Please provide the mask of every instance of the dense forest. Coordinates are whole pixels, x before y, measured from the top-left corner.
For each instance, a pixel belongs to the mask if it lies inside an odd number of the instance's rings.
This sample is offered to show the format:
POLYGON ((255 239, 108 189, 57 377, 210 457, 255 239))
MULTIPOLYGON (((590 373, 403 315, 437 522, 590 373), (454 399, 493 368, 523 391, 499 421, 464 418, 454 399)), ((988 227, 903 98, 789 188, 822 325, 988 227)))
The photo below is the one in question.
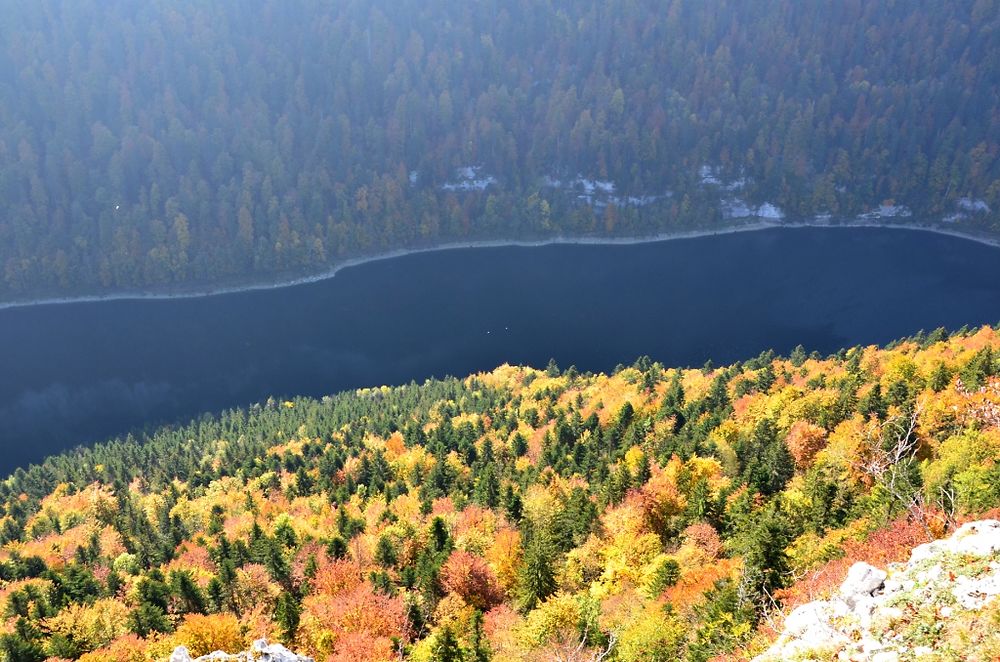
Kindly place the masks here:
MULTIPOLYGON (((0 483, 0 655, 13 662, 79 658, 90 662, 158 660, 183 643, 197 656, 216 649, 241 650, 251 638, 266 636, 322 660, 368 662, 404 659, 440 662, 502 660, 702 661, 750 654, 766 647, 783 610, 835 589, 853 559, 883 564, 909 554, 910 548, 1000 504, 1000 331, 986 327, 950 335, 938 330, 879 349, 856 347, 826 358, 797 349, 786 359, 767 353, 738 365, 680 370, 642 359, 609 375, 505 366, 467 378, 363 390, 317 400, 278 401, 67 453, 17 472, 0 483)), ((937 641, 916 609, 912 625, 943 659, 963 659, 950 642, 937 641)), ((980 649, 1000 652, 1000 635, 988 628, 980 649)))
POLYGON ((1000 196, 999 134, 1000 12, 996 0, 910 1, 769 0, 751 3, 722 0, 483 1, 428 0, 244 1, 11 0, 0 22, 0 297, 192 286, 304 273, 388 249, 484 238, 538 238, 559 235, 639 235, 736 223, 745 218, 858 219, 948 223, 973 231, 997 231, 1000 196))

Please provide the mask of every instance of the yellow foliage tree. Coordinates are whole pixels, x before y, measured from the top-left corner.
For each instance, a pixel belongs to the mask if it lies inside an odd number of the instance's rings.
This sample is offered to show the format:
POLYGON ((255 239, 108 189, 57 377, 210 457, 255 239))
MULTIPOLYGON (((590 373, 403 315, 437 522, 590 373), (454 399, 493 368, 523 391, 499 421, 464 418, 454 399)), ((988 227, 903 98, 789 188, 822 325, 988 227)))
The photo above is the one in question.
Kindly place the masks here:
POLYGON ((56 615, 46 620, 46 626, 51 633, 62 635, 78 643, 86 650, 91 651, 105 646, 129 632, 127 623, 129 610, 125 605, 115 599, 101 599, 91 605, 75 604, 65 608, 56 615))
POLYGON ((249 564, 236 571, 236 579, 233 591, 233 597, 236 607, 240 613, 252 610, 256 606, 262 604, 272 608, 281 592, 281 588, 271 580, 268 571, 262 564, 249 564))
POLYGON ((496 575, 498 581, 503 589, 508 592, 513 588, 517 580, 518 569, 523 553, 520 533, 516 529, 504 528, 497 532, 490 547, 486 550, 485 558, 496 575))
POLYGON ((519 643, 528 648, 536 648, 549 644, 562 644, 574 639, 578 636, 578 627, 581 617, 581 606, 578 598, 570 594, 560 593, 548 599, 528 614, 518 633, 519 643))
POLYGON ((227 613, 209 615, 195 614, 187 614, 173 637, 177 644, 186 646, 194 657, 206 655, 215 651, 239 652, 245 648, 247 643, 240 624, 235 615, 227 613))

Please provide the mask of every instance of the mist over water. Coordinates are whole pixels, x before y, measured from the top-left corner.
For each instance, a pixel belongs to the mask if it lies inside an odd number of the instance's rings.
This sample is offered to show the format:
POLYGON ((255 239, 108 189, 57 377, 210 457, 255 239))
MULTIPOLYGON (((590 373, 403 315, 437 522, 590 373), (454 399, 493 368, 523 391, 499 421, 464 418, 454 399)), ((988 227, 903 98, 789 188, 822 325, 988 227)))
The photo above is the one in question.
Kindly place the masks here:
POLYGON ((346 389, 490 370, 503 362, 544 366, 550 358, 582 370, 605 371, 645 354, 668 365, 701 365, 707 358, 718 364, 749 358, 770 347, 785 354, 798 344, 826 354, 854 344, 881 343, 924 329, 993 323, 1000 319, 1000 249, 928 233, 869 229, 798 229, 626 246, 562 246, 457 250, 414 255, 344 270, 331 280, 289 288, 191 299, 103 302, 0 310, 0 474, 70 447, 127 432, 137 426, 186 421, 202 413, 251 404, 271 396, 322 395, 346 389))

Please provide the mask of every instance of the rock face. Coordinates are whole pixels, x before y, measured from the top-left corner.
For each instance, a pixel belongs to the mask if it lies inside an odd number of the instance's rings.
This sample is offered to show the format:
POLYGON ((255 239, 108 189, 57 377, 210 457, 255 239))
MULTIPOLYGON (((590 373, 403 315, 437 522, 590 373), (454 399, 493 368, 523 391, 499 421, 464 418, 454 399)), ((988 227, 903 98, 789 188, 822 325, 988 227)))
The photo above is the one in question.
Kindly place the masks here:
POLYGON ((1000 593, 1000 521, 986 520, 963 525, 951 537, 915 547, 907 563, 891 565, 887 572, 864 563, 855 563, 835 596, 828 600, 811 602, 798 607, 786 617, 783 633, 767 652, 755 658, 755 662, 775 662, 789 660, 840 660, 884 662, 938 655, 945 651, 954 656, 939 659, 993 659, 994 650, 1000 650, 1000 635, 995 632, 999 605, 992 602, 1000 593), (964 634, 960 637, 950 637, 950 625, 964 634), (980 611, 993 610, 991 618, 979 619, 980 611))
POLYGON ((229 654, 219 651, 193 659, 186 647, 182 646, 175 649, 168 662, 313 662, 312 658, 301 656, 293 653, 280 644, 268 644, 266 640, 260 639, 253 643, 250 650, 234 654, 229 654))
POLYGON ((851 567, 839 591, 840 597, 849 607, 853 608, 859 603, 869 600, 875 591, 883 586, 888 573, 865 563, 857 563, 851 567))

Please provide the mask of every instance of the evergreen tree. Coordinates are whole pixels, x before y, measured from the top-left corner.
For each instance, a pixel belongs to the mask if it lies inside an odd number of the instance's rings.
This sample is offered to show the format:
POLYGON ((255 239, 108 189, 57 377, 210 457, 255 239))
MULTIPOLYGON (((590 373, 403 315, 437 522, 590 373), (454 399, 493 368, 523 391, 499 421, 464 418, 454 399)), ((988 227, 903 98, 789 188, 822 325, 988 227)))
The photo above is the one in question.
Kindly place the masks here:
POLYGON ((128 623, 129 630, 141 637, 146 638, 155 632, 166 633, 171 631, 172 627, 164 610, 159 607, 146 602, 143 602, 129 614, 128 623))
POLYGON ((680 576, 680 566, 676 560, 667 558, 656 569, 650 582, 650 589, 653 594, 659 594, 667 588, 676 584, 680 576))
POLYGON ((952 376, 951 372, 943 362, 939 362, 932 373, 929 382, 929 386, 935 393, 939 393, 949 386, 951 382, 952 376))
POLYGON ((388 535, 384 534, 378 538, 375 553, 375 559, 378 564, 384 568, 392 568, 397 564, 398 556, 395 545, 388 535))
POLYGON ((341 559, 346 557, 347 553, 347 543, 341 536, 336 536, 331 539, 327 546, 327 554, 334 559, 341 559))
POLYGON ((291 593, 283 592, 276 601, 274 618, 282 637, 283 641, 289 644, 294 641, 299 624, 301 612, 301 607, 297 598, 291 593))
POLYGON ((758 515, 757 523, 753 526, 744 542, 744 572, 741 587, 742 599, 760 609, 768 605, 776 590, 783 587, 785 578, 789 571, 789 563, 785 550, 790 541, 788 524, 773 504, 758 515))
POLYGON ((3 654, 5 660, 12 662, 43 662, 48 656, 40 642, 41 632, 36 628, 25 618, 19 618, 15 625, 15 631, 11 633, 0 635, 0 650, 3 654))
POLYGON ((470 644, 467 658, 468 662, 489 662, 492 657, 489 642, 483 630, 483 616, 481 611, 476 610, 472 619, 472 632, 470 638, 470 644))
POLYGON ((504 512, 510 521, 516 523, 521 520, 523 507, 521 499, 519 495, 514 489, 512 485, 507 484, 504 490, 503 505, 504 512))
POLYGON ((194 580, 189 571, 173 571, 171 574, 171 589, 173 594, 176 595, 180 604, 180 611, 183 613, 206 613, 206 603, 205 598, 200 588, 194 580))
POLYGON ((474 500, 479 504, 489 508, 495 508, 499 501, 499 496, 500 486, 496 474, 493 463, 490 463, 485 465, 477 479, 474 494, 474 500))
POLYGON ((858 411, 867 418, 874 416, 880 420, 884 421, 888 415, 888 407, 885 401, 880 383, 876 382, 867 394, 862 398, 858 404, 858 411))
POLYGON ((779 438, 776 426, 770 419, 763 419, 756 427, 750 437, 739 440, 735 447, 738 459, 742 468, 742 477, 750 489, 767 496, 777 493, 782 489, 794 473, 794 461, 783 440, 779 438))
POLYGON ((437 630, 434 645, 432 649, 432 656, 435 662, 462 662, 463 658, 462 652, 457 639, 450 625, 443 625, 437 630))
POLYGON ((436 517, 432 520, 431 527, 431 539, 433 551, 438 553, 451 551, 452 545, 452 541, 446 524, 441 517, 436 517))
POLYGON ((544 533, 534 533, 525 551, 518 575, 516 591, 521 611, 525 613, 534 609, 537 605, 555 592, 557 585, 554 568, 555 548, 544 533))

